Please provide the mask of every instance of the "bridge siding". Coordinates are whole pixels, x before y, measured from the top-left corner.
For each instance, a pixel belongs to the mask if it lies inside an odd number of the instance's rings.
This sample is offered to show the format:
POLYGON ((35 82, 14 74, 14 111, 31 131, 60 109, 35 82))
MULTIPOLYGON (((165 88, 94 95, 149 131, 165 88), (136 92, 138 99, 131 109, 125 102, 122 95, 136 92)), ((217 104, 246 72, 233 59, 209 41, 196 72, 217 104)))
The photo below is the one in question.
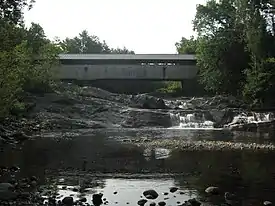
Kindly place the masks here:
POLYGON ((176 80, 191 79, 196 77, 197 71, 196 66, 192 65, 171 65, 166 67, 159 65, 61 65, 55 68, 57 73, 57 78, 62 79, 92 80, 107 79, 151 79, 160 80, 164 79, 169 80, 176 80))
POLYGON ((109 79, 130 79, 167 80, 178 80, 191 79, 195 78, 197 74, 196 59, 194 55, 161 54, 139 54, 135 55, 129 54, 60 54, 60 64, 53 68, 56 73, 56 77, 60 79, 92 80, 109 79), (161 65, 157 63, 165 63, 169 65, 161 65), (146 63, 144 65, 140 63, 146 63), (153 63, 152 65, 147 63, 153 63))

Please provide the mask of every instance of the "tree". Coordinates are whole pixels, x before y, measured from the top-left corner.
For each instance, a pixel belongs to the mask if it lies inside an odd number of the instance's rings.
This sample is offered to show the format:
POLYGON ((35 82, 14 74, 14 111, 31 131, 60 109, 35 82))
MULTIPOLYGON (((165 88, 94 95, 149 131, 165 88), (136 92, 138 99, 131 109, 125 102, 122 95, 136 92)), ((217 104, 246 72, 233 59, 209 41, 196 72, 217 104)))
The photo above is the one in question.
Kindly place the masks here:
POLYGON ((250 54, 251 58, 250 66, 245 70, 246 76, 246 83, 244 87, 243 94, 244 98, 253 104, 258 105, 269 104, 269 100, 273 98, 274 94, 275 66, 273 57, 275 57, 275 48, 274 50, 275 42, 275 27, 274 22, 275 16, 274 7, 275 9, 274 1, 270 0, 258 1, 239 0, 239 13, 241 17, 239 17, 244 23, 244 38, 246 42, 246 47, 250 54))
POLYGON ((129 50, 125 47, 122 48, 124 49, 117 48, 115 49, 111 49, 111 53, 118 54, 135 54, 134 51, 130 50, 129 50))
POLYGON ((71 39, 69 38, 64 39, 66 40, 60 41, 60 45, 63 51, 63 52, 67 53, 88 54, 108 54, 112 53, 119 54, 125 54, 130 53, 128 54, 133 54, 134 52, 129 50, 125 47, 122 49, 118 48, 114 49, 110 48, 105 41, 100 41, 99 37, 98 37, 94 35, 90 35, 87 30, 84 30, 77 36, 71 39))
POLYGON ((190 39, 189 39, 182 37, 182 38, 179 43, 178 41, 175 45, 177 50, 177 52, 180 54, 194 54, 196 53, 197 45, 197 41, 194 37, 193 35, 190 39))
POLYGON ((91 35, 90 36, 86 30, 85 30, 81 32, 78 37, 74 37, 73 39, 67 38, 63 41, 60 44, 64 52, 69 53, 84 53, 82 54, 89 53, 91 54, 96 53, 110 53, 110 50, 106 43, 103 41, 102 43, 100 40, 97 36, 91 35))
POLYGON ((23 98, 26 91, 37 91, 44 92, 50 88, 50 84, 52 80, 50 69, 56 58, 57 47, 47 39, 41 26, 33 23, 31 27, 28 29, 24 27, 23 14, 23 10, 26 6, 30 8, 34 1, 14 0, 2 0, 0 3, 0 80, 0 117, 4 117, 9 114, 18 105, 22 105, 23 98))
POLYGON ((274 63, 275 51, 275 0, 210 0, 204 5, 198 5, 196 15, 193 22, 194 28, 198 35, 197 39, 192 38, 189 40, 183 37, 180 42, 175 44, 179 53, 195 53, 197 57, 197 61, 199 69, 199 80, 204 85, 205 89, 216 94, 228 94, 240 96, 251 103, 263 104, 271 100, 275 93, 275 67, 274 63))
POLYGON ((0 20, 4 20, 6 22, 10 24, 15 24, 15 25, 23 23, 23 10, 26 6, 27 7, 30 9, 31 9, 35 0, 0 0, 0 20))
POLYGON ((242 90, 244 78, 244 71, 248 65, 249 54, 245 49, 245 43, 242 37, 242 25, 236 24, 235 18, 236 16, 236 8, 234 0, 223 0, 219 1, 211 0, 204 5, 199 5, 197 8, 197 12, 194 21, 194 30, 198 33, 197 46, 197 60, 199 69, 200 81, 205 87, 209 91, 220 94, 225 94, 240 95, 242 90))

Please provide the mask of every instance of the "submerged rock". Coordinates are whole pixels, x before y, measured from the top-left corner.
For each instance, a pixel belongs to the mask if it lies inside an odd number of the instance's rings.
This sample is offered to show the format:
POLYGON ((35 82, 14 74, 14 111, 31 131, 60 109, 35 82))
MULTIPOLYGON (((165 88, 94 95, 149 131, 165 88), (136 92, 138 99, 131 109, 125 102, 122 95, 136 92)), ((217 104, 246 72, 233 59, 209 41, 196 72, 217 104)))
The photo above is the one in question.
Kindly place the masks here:
POLYGON ((173 193, 177 191, 179 189, 176 187, 171 187, 170 190, 171 193, 173 193))
POLYGON ((74 202, 73 199, 74 198, 69 196, 67 197, 66 197, 62 199, 62 203, 67 206, 72 206, 74 202))
POLYGON ((147 200, 146 199, 142 199, 138 201, 137 204, 141 206, 144 206, 147 202, 147 200))
POLYGON ((62 199, 62 203, 67 206, 69 206, 73 205, 74 200, 73 202, 73 197, 67 196, 69 197, 66 197, 62 199))
POLYGON ((186 202, 181 205, 182 206, 200 206, 201 204, 201 202, 200 202, 194 198, 192 199, 187 200, 189 201, 184 201, 186 202))
POLYGON ((162 201, 157 204, 160 206, 165 206, 167 204, 163 201, 162 201))
POLYGON ((83 197, 78 200, 81 202, 86 202, 88 200, 84 197, 83 197))
POLYGON ((101 193, 97 194, 93 194, 92 199, 92 201, 95 206, 98 206, 102 204, 104 202, 102 200, 103 194, 101 193))
POLYGON ((157 192, 156 191, 151 189, 152 190, 147 190, 143 192, 143 195, 148 199, 155 199, 159 196, 157 192))

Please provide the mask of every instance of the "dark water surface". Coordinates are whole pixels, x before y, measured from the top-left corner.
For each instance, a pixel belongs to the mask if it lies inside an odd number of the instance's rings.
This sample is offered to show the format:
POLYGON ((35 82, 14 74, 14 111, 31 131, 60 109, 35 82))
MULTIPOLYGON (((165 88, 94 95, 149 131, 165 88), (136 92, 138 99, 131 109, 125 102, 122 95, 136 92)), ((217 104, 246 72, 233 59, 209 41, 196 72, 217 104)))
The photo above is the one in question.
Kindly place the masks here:
MULTIPOLYGON (((69 137, 60 137, 56 135, 35 138, 26 142, 19 148, 7 148, 0 152, 0 165, 9 167, 15 165, 19 166, 21 170, 17 175, 24 177, 34 175, 40 178, 40 184, 55 185, 59 190, 59 195, 73 195, 76 199, 81 194, 89 200, 94 192, 102 192, 111 205, 134 205, 141 197, 143 191, 147 189, 154 189, 161 194, 169 191, 169 187, 175 186, 181 189, 174 194, 169 193, 166 205, 177 205, 177 202, 182 202, 191 198, 196 197, 204 202, 219 203, 224 202, 223 195, 209 198, 204 191, 207 186, 218 186, 223 193, 227 191, 236 194, 242 205, 262 205, 264 200, 275 201, 275 152, 259 151, 192 151, 170 150, 163 148, 146 149, 124 141, 129 140, 168 138, 186 139, 195 141, 199 140, 244 142, 269 143, 274 141, 272 136, 265 134, 242 133, 234 134, 228 131, 210 130, 182 130, 150 129, 108 130, 104 129, 84 132, 81 136, 69 137), (79 192, 73 192, 71 188, 78 188, 79 192), (117 190, 117 195, 112 193, 117 190), (180 195, 179 191, 185 193, 180 195)), ((167 196, 161 195, 156 202, 161 201, 167 196)), ((1 176, 2 181, 7 177, 1 176)))

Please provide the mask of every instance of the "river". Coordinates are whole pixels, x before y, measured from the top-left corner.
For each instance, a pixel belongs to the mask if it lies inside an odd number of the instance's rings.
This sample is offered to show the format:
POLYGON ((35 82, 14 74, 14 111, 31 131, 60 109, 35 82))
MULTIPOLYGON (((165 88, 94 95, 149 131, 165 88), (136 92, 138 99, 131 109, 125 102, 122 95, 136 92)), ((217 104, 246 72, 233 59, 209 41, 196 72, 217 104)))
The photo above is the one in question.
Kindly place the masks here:
POLYGON ((176 149, 155 148, 151 150, 138 147, 125 141, 132 139, 137 140, 147 138, 161 139, 166 138, 190 138, 194 141, 205 139, 212 141, 216 140, 250 142, 265 143, 273 140, 259 136, 255 138, 253 134, 236 138, 231 132, 204 130, 142 129, 132 129, 114 130, 99 129, 88 132, 84 135, 73 137, 62 138, 46 136, 29 140, 19 147, 2 150, 0 161, 1 165, 11 166, 16 165, 21 168, 19 175, 26 176, 34 175, 40 179, 42 185, 55 185, 59 190, 59 194, 63 196, 73 195, 77 199, 81 193, 91 202, 91 196, 95 191, 102 192, 109 202, 109 205, 125 205, 129 203, 135 206, 144 190, 152 188, 161 194, 169 191, 169 187, 176 186, 183 194, 178 193, 166 195, 159 195, 157 202, 169 198, 165 202, 169 205, 178 205, 177 202, 182 202, 193 197, 212 203, 223 202, 222 198, 207 198, 204 191, 209 186, 218 186, 221 190, 235 193, 243 205, 260 205, 264 200, 274 201, 275 167, 273 163, 275 152, 251 151, 184 151, 176 149), (71 188, 78 188, 84 187, 86 192, 74 192, 71 188), (116 191, 116 196, 112 193, 116 191))
MULTIPOLYGON (((274 177, 275 169, 273 162, 275 155, 274 144, 275 138, 273 133, 267 132, 251 132, 233 131, 226 128, 215 128, 204 119, 200 120, 200 124, 194 120, 190 120, 186 127, 186 115, 182 115, 180 122, 175 123, 172 112, 170 116, 173 122, 170 127, 158 127, 154 126, 134 128, 116 127, 96 128, 88 128, 72 130, 63 130, 39 133, 21 144, 6 145, 0 152, 0 166, 8 168, 15 166, 21 169, 12 175, 17 178, 34 176, 39 179, 39 190, 44 197, 54 195, 58 201, 70 195, 75 200, 86 197, 88 204, 92 204, 92 195, 101 192, 105 203, 109 205, 136 205, 139 200, 145 198, 143 194, 144 190, 155 189, 159 195, 155 202, 165 201, 168 206, 180 205, 191 198, 195 198, 206 205, 219 205, 225 203, 224 193, 229 192, 236 195, 236 205, 262 205, 264 201, 275 201, 275 181, 274 177), (200 143, 214 145, 218 143, 234 145, 230 148, 220 150, 199 146, 195 149, 183 149, 177 142, 200 143), (208 195, 204 190, 211 185, 219 188, 220 195, 208 195), (179 188, 175 193, 168 192, 171 187, 179 188), (162 142, 174 142, 168 146, 162 142), (272 149, 261 149, 268 145, 272 149), (246 150, 247 145, 252 146, 246 150)), ((0 177, 2 182, 6 181, 11 176, 2 174, 0 177)), ((149 205, 153 200, 149 200, 145 205, 149 205)), ((139 110, 143 115, 143 110, 139 110)))

